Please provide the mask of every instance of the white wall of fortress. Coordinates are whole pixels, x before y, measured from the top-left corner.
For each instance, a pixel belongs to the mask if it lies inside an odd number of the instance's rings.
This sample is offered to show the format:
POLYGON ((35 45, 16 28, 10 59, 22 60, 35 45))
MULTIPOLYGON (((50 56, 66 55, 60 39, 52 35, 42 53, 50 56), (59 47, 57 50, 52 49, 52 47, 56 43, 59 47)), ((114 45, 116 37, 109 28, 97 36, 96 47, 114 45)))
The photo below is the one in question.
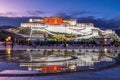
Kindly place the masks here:
POLYGON ((94 27, 94 24, 92 23, 76 23, 76 21, 72 21, 70 22, 69 23, 69 24, 54 25, 44 24, 39 23, 41 22, 37 23, 31 22, 25 23, 21 23, 21 27, 37 27, 40 29, 38 30, 45 31, 55 32, 58 33, 56 32, 61 33, 66 33, 73 34, 82 35, 86 37, 84 37, 83 38, 87 37, 85 38, 88 38, 94 36, 98 36, 99 34, 98 35, 99 31, 106 35, 107 34, 115 34, 113 33, 115 32, 110 29, 108 29, 104 31, 98 28, 94 27), (92 35, 89 35, 90 34, 92 35))
MULTIPOLYGON (((73 26, 71 25, 46 25, 38 23, 21 23, 21 27, 45 27, 43 26, 47 27, 45 29, 52 32, 66 33, 73 34, 77 34, 86 35, 92 33, 92 29, 94 29, 94 26, 91 22, 90 24, 80 23, 73 26)), ((73 23, 74 25, 74 22, 73 23)), ((43 30, 42 29, 42 31, 43 31, 43 30)))

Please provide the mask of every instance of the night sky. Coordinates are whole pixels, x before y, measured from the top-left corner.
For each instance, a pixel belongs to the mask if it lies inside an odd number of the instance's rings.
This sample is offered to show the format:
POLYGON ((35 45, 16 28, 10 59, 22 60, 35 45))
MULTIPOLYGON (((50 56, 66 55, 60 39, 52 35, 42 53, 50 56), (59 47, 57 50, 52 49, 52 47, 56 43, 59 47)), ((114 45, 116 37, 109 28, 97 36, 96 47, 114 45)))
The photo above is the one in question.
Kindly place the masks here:
MULTIPOLYGON (((118 21, 120 17, 120 0, 0 0, 0 25, 8 24, 9 26, 8 22, 9 22, 7 17, 11 18, 13 21, 13 16, 14 18, 14 22, 16 17, 17 22, 18 16, 21 20, 21 17, 37 17, 54 16, 60 16, 66 18, 77 18, 79 22, 87 22, 89 21, 94 23, 96 21, 94 20, 105 22, 105 24, 108 24, 111 19, 114 24, 116 24, 116 20, 118 21), (1 20, 4 19, 4 21, 1 20), (92 21, 90 20, 93 19, 92 21), (107 20, 107 23, 106 22, 107 20)), ((117 24, 117 28, 119 26, 118 22, 117 24)), ((17 25, 19 24, 14 24, 17 25)), ((97 26, 99 26, 98 24, 97 26)))

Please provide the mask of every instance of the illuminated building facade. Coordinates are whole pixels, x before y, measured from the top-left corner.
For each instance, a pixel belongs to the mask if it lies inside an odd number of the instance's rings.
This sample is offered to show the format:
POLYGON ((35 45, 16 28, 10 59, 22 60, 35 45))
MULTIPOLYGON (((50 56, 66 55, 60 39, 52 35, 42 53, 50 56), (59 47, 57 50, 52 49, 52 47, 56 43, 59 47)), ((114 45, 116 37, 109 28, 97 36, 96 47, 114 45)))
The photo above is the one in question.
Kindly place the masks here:
MULTIPOLYGON (((96 27, 95 28, 93 23, 77 23, 77 20, 75 19, 65 20, 62 18, 58 17, 54 17, 46 18, 46 17, 42 19, 29 19, 29 22, 25 23, 21 23, 21 27, 31 27, 31 31, 30 38, 32 35, 32 31, 34 30, 38 30, 49 34, 55 36, 64 36, 64 34, 67 34, 74 35, 74 39, 86 39, 90 38, 97 37, 101 34, 103 35, 110 34, 114 34, 114 31, 110 30, 111 29, 107 30, 102 30, 96 27)), ((72 38, 73 40, 73 37, 72 38)))

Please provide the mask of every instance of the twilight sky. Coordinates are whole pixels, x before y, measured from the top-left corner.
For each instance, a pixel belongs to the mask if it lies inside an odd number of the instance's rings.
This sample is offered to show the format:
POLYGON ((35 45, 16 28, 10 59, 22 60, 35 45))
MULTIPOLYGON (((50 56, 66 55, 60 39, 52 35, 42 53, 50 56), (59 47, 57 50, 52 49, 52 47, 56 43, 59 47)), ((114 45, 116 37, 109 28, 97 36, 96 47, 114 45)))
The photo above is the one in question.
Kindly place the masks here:
POLYGON ((81 17, 88 16, 93 16, 97 18, 105 18, 107 19, 119 16, 120 14, 120 0, 0 0, 0 16, 16 17, 27 16, 27 17, 30 16, 55 16, 53 15, 59 16, 64 14, 65 15, 73 16, 74 17, 79 17, 83 16, 81 17))
POLYGON ((76 19, 80 22, 89 22, 94 23, 96 27, 107 28, 120 28, 120 0, 0 0, 0 26, 5 25, 19 26, 21 22, 25 22, 28 21, 29 18, 37 17, 54 16, 59 16, 65 18, 78 18, 76 19))

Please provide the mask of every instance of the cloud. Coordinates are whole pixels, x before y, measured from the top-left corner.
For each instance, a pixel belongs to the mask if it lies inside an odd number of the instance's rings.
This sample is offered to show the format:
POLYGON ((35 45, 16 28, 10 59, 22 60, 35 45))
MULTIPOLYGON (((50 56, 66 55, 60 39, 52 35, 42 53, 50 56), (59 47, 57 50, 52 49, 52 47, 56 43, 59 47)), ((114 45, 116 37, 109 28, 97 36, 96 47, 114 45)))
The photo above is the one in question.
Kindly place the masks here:
POLYGON ((55 14, 57 16, 66 17, 70 18, 68 17, 78 17, 82 16, 80 17, 84 16, 97 15, 102 14, 102 12, 98 12, 86 11, 82 10, 84 11, 73 11, 61 12, 63 13, 59 12, 55 14))
POLYGON ((63 13, 59 12, 61 13, 56 13, 55 16, 58 17, 63 17, 64 19, 68 19, 73 17, 65 13, 63 13))
POLYGON ((15 12, 2 12, 1 11, 0 16, 5 16, 9 17, 16 16, 18 14, 15 12))
POLYGON ((111 29, 115 29, 119 27, 120 23, 117 23, 120 21, 113 19, 111 19, 107 20, 103 18, 96 18, 93 16, 89 16, 87 17, 83 17, 77 18, 78 20, 78 22, 87 23, 92 23, 97 27, 101 28, 102 29, 109 29, 107 28, 111 29))
POLYGON ((77 18, 78 22, 87 23, 92 23, 96 26, 94 27, 98 27, 102 29, 114 29, 119 28, 120 24, 120 22, 119 24, 120 20, 116 20, 116 18, 110 19, 101 18, 97 18, 93 16, 90 16, 86 17, 81 17, 77 18))
MULTIPOLYGON (((119 20, 120 17, 116 17, 111 19, 101 18, 97 18, 94 16, 93 15, 89 16, 78 16, 76 17, 76 15, 81 14, 85 14, 83 13, 87 14, 87 12, 85 12, 77 13, 73 15, 73 13, 69 13, 69 14, 64 12, 62 13, 56 13, 55 16, 60 17, 64 17, 62 18, 67 19, 76 18, 77 20, 78 22, 85 23, 92 23, 96 26, 94 27, 98 27, 102 29, 109 29, 107 28, 113 29, 120 28, 120 18, 119 20)), ((21 22, 26 22, 30 19, 28 18, 42 18, 40 17, 29 17, 28 15, 25 17, 13 17, 15 18, 11 17, 7 18, 9 17, 0 17, 0 25, 8 25, 19 26, 21 22)), ((40 11, 33 11, 36 13, 31 16, 37 16, 39 14, 46 14, 44 12, 40 11)), ((9 15, 7 14, 11 15, 15 15, 13 13, 9 13, 3 14, 0 13, 0 15, 9 15)))
POLYGON ((25 12, 29 15, 38 16, 42 14, 45 14, 45 12, 37 10, 35 11, 27 11, 25 12))
POLYGON ((100 14, 100 12, 96 12, 88 11, 74 11, 70 12, 71 14, 69 15, 74 16, 79 16, 83 15, 81 16, 86 15, 91 15, 92 13, 92 15, 96 14, 94 15, 99 14, 100 14))
POLYGON ((46 13, 46 12, 41 11, 37 10, 35 11, 31 11, 19 12, 0 12, 0 16, 7 17, 24 17, 22 16, 27 17, 38 16, 38 17, 46 13))
POLYGON ((117 18, 119 17, 110 19, 101 18, 97 18, 94 16, 83 16, 85 17, 81 16, 77 16, 77 15, 90 13, 91 12, 79 12, 77 13, 73 13, 69 14, 65 13, 57 13, 56 16, 59 16, 64 18, 65 19, 76 18, 78 22, 85 23, 92 23, 97 27, 102 28, 100 29, 105 29, 110 28, 111 29, 115 29, 120 27, 120 19, 117 18))

